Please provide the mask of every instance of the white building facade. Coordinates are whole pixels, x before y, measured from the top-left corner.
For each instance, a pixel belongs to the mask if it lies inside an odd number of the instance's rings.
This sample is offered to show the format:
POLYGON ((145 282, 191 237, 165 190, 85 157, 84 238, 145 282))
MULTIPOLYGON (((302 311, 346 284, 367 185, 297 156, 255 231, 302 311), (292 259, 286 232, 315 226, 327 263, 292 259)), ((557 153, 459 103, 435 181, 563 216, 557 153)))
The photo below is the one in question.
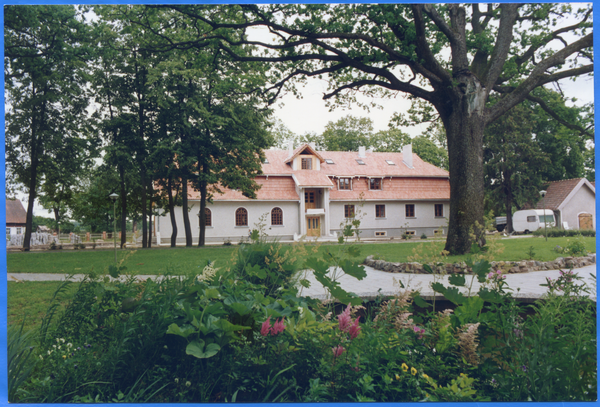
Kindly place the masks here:
MULTIPOLYGON (((295 149, 265 151, 266 159, 262 166, 263 175, 257 177, 256 181, 261 187, 257 193, 257 199, 246 198, 238 191, 223 189, 223 193, 213 192, 213 203, 207 203, 205 242, 236 242, 248 238, 250 232, 261 222, 270 237, 286 240, 312 239, 336 240, 346 223, 360 219, 361 238, 398 238, 407 233, 415 236, 441 234, 446 234, 450 192, 448 172, 423 161, 411 151, 411 146, 406 146, 402 153, 372 153, 360 147, 359 152, 317 152, 311 144, 305 144, 295 149)), ((155 232, 158 244, 170 244, 172 229, 169 213, 165 213, 155 218, 155 232)), ((193 237, 196 243, 199 235, 199 193, 190 192, 188 205, 193 237)), ((178 231, 177 243, 185 243, 182 208, 177 206, 175 213, 178 231)))

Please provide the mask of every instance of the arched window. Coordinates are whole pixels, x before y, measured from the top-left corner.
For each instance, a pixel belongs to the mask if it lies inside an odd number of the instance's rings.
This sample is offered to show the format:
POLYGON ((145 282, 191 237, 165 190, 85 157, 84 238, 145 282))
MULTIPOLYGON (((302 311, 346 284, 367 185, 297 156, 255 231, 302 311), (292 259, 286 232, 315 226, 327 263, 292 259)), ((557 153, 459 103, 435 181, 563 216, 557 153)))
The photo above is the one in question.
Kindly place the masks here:
POLYGON ((283 225, 283 213, 281 208, 276 207, 272 209, 271 214, 271 225, 283 225))
POLYGON ((248 226, 248 214, 246 209, 244 208, 238 208, 236 211, 235 215, 236 221, 236 226, 248 226))
POLYGON ((209 208, 205 208, 205 226, 212 226, 212 214, 210 209, 209 208))

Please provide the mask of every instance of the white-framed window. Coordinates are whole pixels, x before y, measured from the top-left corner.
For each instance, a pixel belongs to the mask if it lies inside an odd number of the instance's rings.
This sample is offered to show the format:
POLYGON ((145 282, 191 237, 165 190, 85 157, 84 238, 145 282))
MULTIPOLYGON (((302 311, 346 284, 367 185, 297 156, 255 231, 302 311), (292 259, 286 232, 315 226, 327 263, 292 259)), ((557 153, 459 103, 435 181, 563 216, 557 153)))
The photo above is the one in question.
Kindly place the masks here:
POLYGON ((387 236, 387 232, 385 231, 375 231, 375 236, 378 237, 383 237, 387 236))
POLYGON ((281 208, 277 207, 276 207, 272 209, 271 214, 271 225, 276 226, 282 226, 283 224, 283 212, 281 208))
POLYGON ((235 213, 235 218, 236 226, 239 227, 248 226, 248 213, 246 209, 244 208, 238 208, 235 213))
POLYGON ((354 218, 355 216, 355 206, 351 204, 346 204, 348 205, 344 205, 344 214, 345 218, 354 218))
POLYGON ((205 208, 205 226, 208 227, 212 227, 212 212, 209 208, 205 208))
POLYGON ((370 179, 369 180, 369 189, 372 190, 382 190, 382 179, 376 178, 372 178, 370 179))
POLYGON ((414 236, 416 235, 416 231, 414 230, 408 230, 404 233, 407 235, 414 236))
POLYGON ((338 181, 338 190, 352 190, 352 179, 350 178, 339 178, 338 181))
POLYGON ((22 234, 22 229, 21 227, 17 227, 16 230, 16 234, 18 235, 22 234))
POLYGON ((301 168, 304 170, 311 170, 312 168, 312 158, 301 158, 301 168))
POLYGON ((375 210, 376 218, 385 218, 386 216, 386 210, 385 205, 381 204, 379 205, 375 205, 375 210))

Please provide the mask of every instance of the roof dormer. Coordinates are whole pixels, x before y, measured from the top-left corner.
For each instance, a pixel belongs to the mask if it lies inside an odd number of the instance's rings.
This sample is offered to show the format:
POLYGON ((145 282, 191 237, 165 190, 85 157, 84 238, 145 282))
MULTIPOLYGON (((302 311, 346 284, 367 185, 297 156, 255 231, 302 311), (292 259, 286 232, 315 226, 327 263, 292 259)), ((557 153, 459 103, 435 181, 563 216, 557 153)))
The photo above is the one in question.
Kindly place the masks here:
POLYGON ((291 154, 285 161, 286 164, 290 164, 292 166, 292 170, 315 170, 319 171, 321 163, 325 162, 325 160, 316 150, 313 145, 306 143, 294 150, 291 154))

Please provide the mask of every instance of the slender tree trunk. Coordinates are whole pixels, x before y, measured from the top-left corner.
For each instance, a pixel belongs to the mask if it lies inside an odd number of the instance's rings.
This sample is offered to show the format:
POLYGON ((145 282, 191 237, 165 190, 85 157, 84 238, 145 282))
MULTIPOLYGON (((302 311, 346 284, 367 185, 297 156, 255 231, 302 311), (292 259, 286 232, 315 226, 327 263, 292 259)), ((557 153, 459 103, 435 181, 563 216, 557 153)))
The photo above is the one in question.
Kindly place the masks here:
MULTIPOLYGON (((201 247, 205 245, 206 218, 205 214, 206 208, 207 187, 207 183, 206 178, 200 182, 200 197, 199 236, 198 246, 201 247)), ((208 166, 198 164, 199 173, 202 166, 202 172, 205 176, 208 172, 208 166)))
MULTIPOLYGON (((149 199, 150 197, 148 204, 149 202, 148 227, 148 248, 152 248, 153 226, 153 222, 152 218, 153 214, 152 208, 153 204, 153 194, 151 188, 148 193, 149 199)), ((152 178, 149 183, 149 185, 153 185, 152 178)))
POLYGON ((120 245, 121 249, 123 248, 126 243, 126 229, 127 207, 127 201, 125 179, 125 173, 123 164, 119 164, 120 186, 121 186, 120 190, 121 200, 121 241, 120 245))
POLYGON ((142 195, 141 199, 142 213, 142 248, 148 248, 147 237, 147 231, 148 227, 147 220, 147 200, 146 191, 145 184, 146 186, 145 173, 145 169, 142 164, 141 175, 141 180, 142 186, 141 191, 142 195))
MULTIPOLYGON (((29 197, 26 218, 26 224, 23 245, 23 251, 29 251, 33 224, 33 208, 37 193, 37 182, 40 151, 43 147, 39 139, 41 135, 39 131, 42 127, 43 118, 45 114, 45 106, 43 103, 39 113, 39 117, 35 118, 35 107, 33 110, 31 128, 32 137, 31 140, 31 170, 29 184, 29 189, 28 193, 29 197)), ((32 93, 36 93, 34 88, 32 93)))
POLYGON ((512 233, 514 229, 513 230, 512 217, 512 183, 511 174, 510 170, 504 170, 503 175, 505 186, 505 206, 507 223, 506 224, 507 233, 512 233))
POLYGON ((169 175, 167 182, 168 182, 167 188, 168 196, 168 201, 170 218, 172 230, 171 239, 171 247, 176 247, 177 234, 178 232, 176 219, 174 211, 175 208, 173 195, 172 190, 173 190, 172 181, 172 175, 169 175))
POLYGON ((481 246, 485 244, 484 231, 484 180, 483 147, 484 121, 482 115, 485 99, 482 95, 482 90, 477 80, 471 75, 457 75, 456 80, 463 84, 447 92, 447 97, 437 101, 437 106, 446 130, 448 145, 450 181, 450 207, 448 235, 445 249, 452 254, 464 254, 470 251, 472 242, 475 242, 481 246))
POLYGON ((191 228, 189 219, 188 206, 188 181, 187 177, 182 177, 182 200, 183 204, 182 207, 184 226, 186 243, 186 247, 190 247, 193 245, 191 228))

